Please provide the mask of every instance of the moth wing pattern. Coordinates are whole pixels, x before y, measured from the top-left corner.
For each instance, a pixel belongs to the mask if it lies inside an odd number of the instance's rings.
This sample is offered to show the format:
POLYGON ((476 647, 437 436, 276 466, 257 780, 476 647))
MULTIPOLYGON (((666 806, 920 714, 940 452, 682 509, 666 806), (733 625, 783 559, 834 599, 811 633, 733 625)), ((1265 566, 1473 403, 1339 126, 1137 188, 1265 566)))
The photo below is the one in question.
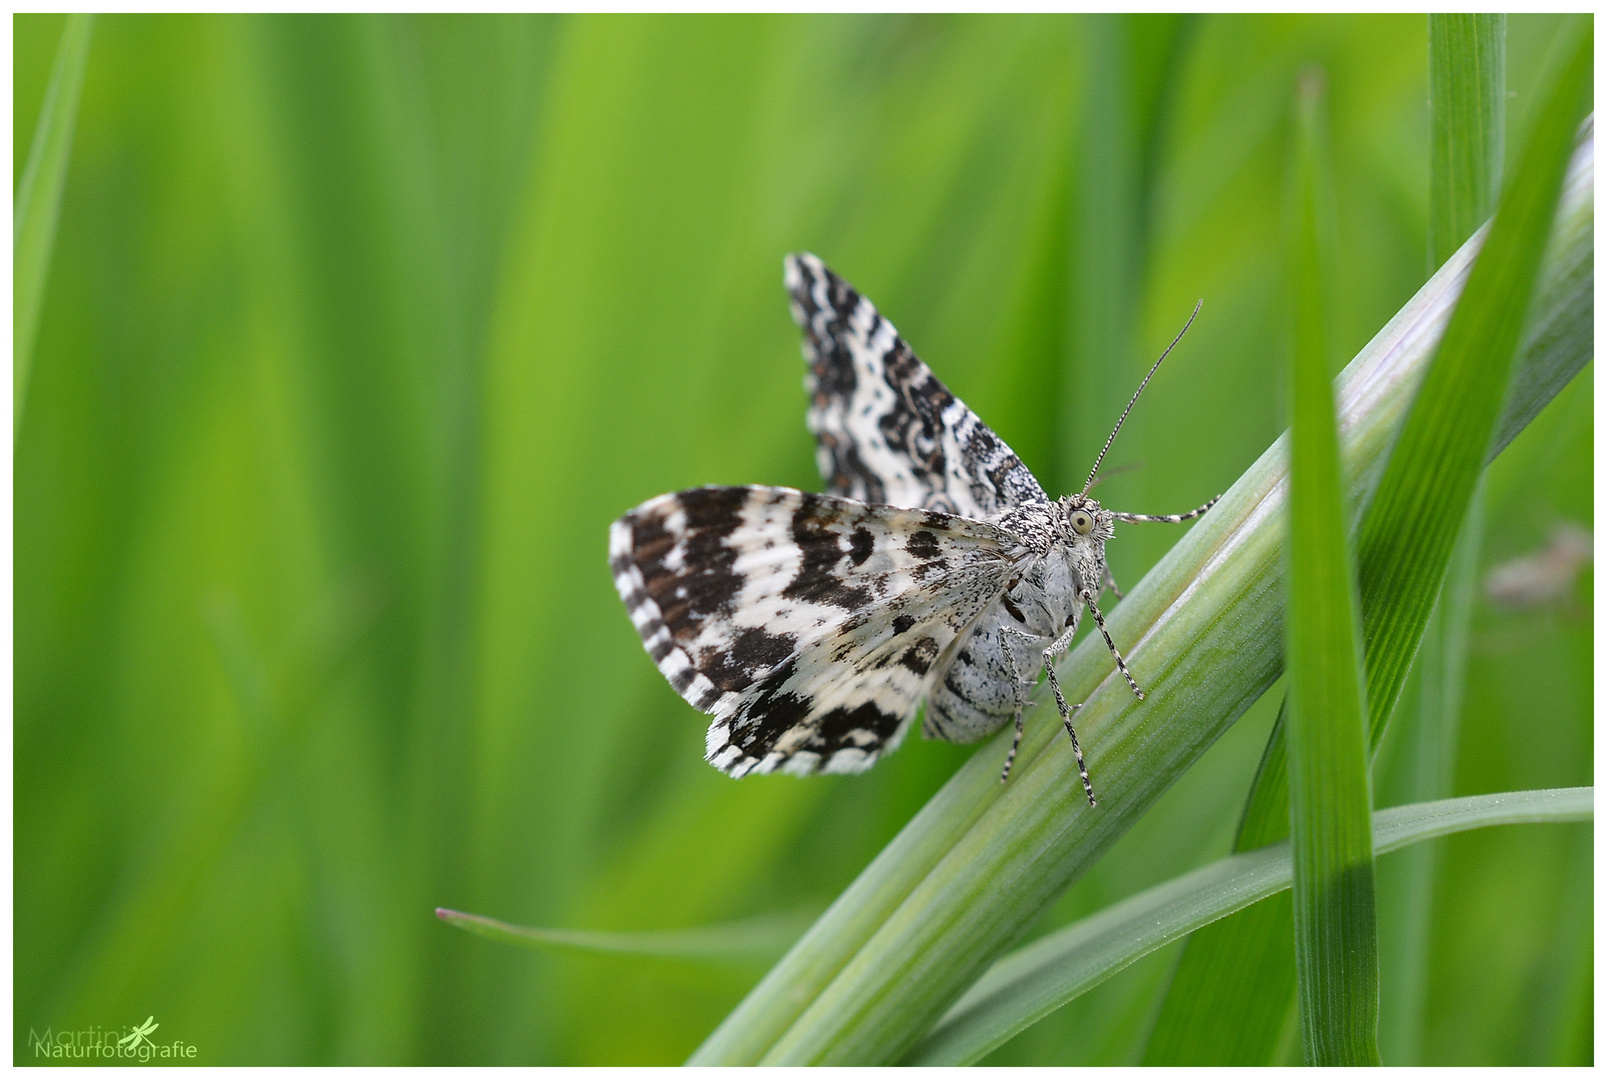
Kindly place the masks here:
POLYGON ((1014 452, 928 369, 874 306, 812 254, 800 253, 785 258, 785 281, 794 318, 804 333, 803 350, 810 369, 805 381, 810 395, 807 423, 817 439, 817 463, 831 493, 865 502, 937 510, 979 520, 1027 502, 1048 502, 1043 489, 1014 452))
POLYGON ((611 526, 610 561, 617 588, 648 653, 675 689, 693 706, 712 715, 705 758, 728 774, 860 772, 899 744, 928 689, 973 621, 998 597, 1024 552, 1013 536, 989 524, 943 513, 875 505, 780 487, 704 487, 660 496, 628 512, 611 526))

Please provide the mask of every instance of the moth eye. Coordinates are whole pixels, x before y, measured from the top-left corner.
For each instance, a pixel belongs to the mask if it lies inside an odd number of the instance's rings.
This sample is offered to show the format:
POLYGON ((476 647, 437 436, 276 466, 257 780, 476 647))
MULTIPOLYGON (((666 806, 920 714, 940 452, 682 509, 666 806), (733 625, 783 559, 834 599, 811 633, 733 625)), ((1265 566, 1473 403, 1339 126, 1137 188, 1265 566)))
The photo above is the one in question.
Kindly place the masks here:
POLYGON ((1091 515, 1084 511, 1075 511, 1070 518, 1070 522, 1074 531, 1080 535, 1086 535, 1090 533, 1094 523, 1091 515))

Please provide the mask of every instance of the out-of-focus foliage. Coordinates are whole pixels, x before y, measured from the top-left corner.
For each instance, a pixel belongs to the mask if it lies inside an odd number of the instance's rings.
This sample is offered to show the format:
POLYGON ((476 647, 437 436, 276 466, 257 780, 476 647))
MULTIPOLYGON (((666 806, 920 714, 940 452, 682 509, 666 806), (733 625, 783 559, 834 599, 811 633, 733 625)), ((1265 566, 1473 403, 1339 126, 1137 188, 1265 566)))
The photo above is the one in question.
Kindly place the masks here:
MULTIPOLYGON (((683 1059, 756 980, 760 966, 523 951, 459 932, 432 917, 439 904, 523 924, 591 930, 664 931, 826 905, 971 751, 915 740, 863 777, 726 779, 701 762, 703 720, 674 696, 640 650, 605 570, 606 523, 637 501, 682 486, 750 481, 816 487, 780 255, 813 249, 872 297, 926 359, 1056 491, 1074 485, 1144 367, 1203 295, 1205 312, 1125 427, 1100 499, 1138 512, 1183 510, 1227 486, 1280 431, 1285 339, 1280 210, 1293 76, 1311 62, 1328 71, 1338 232, 1333 328, 1335 355, 1350 357, 1425 278, 1428 157, 1424 18, 322 18, 172 16, 97 20, 15 464, 14 1058, 31 1028, 119 1027, 152 1015, 210 1063, 422 1062, 669 1063, 683 1059)), ((1435 1064, 1590 1061, 1591 831, 1573 825, 1487 831, 1441 841, 1417 1053, 1435 1064)), ((1588 570, 1563 601, 1517 611, 1476 603, 1454 795, 1591 783, 1591 586, 1588 570)), ((1047 929, 1225 854, 1278 693, 1243 719, 1051 913, 1047 929)), ((1484 566, 1540 549, 1560 522, 1592 523, 1588 371, 1494 463, 1487 478, 1484 566)), ((1138 1054, 1175 946, 1149 957, 1025 1032, 989 1062, 1123 1062, 1138 1054)), ((14 18, 14 156, 20 177, 64 18, 14 18)), ((1520 145, 1555 22, 1512 16, 1508 33, 1509 145, 1520 145)), ((1117 581, 1135 581, 1177 535, 1154 525, 1126 529, 1110 547, 1117 581)), ((1391 859, 1379 860, 1384 1013, 1392 990, 1391 859)), ((1381 806, 1393 801, 1388 746, 1375 782, 1381 806)))
POLYGON ((26 396, 27 378, 59 210, 94 18, 92 13, 74 13, 67 19, 22 175, 15 185, 13 225, 13 418, 20 416, 26 396))

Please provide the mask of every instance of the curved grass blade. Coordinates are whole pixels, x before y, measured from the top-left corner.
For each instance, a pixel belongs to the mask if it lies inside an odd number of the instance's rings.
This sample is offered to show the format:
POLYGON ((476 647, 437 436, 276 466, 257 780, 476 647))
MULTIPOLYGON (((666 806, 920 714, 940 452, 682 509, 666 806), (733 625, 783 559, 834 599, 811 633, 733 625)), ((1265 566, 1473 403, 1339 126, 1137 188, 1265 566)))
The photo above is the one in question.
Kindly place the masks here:
MULTIPOLYGON (((1537 271, 1549 223, 1552 258, 1567 244, 1584 245, 1588 219, 1552 218, 1558 199, 1575 199, 1575 183, 1592 171, 1593 125, 1587 121, 1580 133, 1566 177, 1562 175, 1575 134, 1592 44, 1587 31, 1549 96, 1493 226, 1463 247, 1485 247, 1468 285, 1468 303, 1459 306, 1363 521, 1358 550, 1364 644, 1369 690, 1370 744, 1375 751, 1418 648, 1482 467, 1516 434, 1506 419, 1538 385, 1514 352, 1521 335, 1528 355, 1560 348, 1577 359, 1560 367, 1577 371, 1592 354, 1588 325, 1557 317, 1552 300, 1528 302, 1538 285, 1541 296, 1586 295, 1594 281, 1589 259, 1577 261, 1573 272, 1537 271)), ((1284 1013, 1274 987, 1289 978, 1275 969, 1283 954, 1269 955, 1253 980, 1244 966, 1221 961, 1269 949, 1278 936, 1271 911, 1215 928, 1187 947, 1176 983, 1191 999, 1164 1005, 1146 1062, 1163 1064, 1172 1054, 1205 1052, 1210 1063, 1268 1063, 1284 1013), (1171 1026, 1187 1022, 1191 1033, 1172 1034, 1171 1026), (1228 1020, 1219 1010, 1242 1002, 1228 1020), (1207 1029, 1229 1033, 1209 1039, 1207 1029)), ((1275 823, 1285 798, 1274 769, 1262 769, 1247 803, 1244 820, 1275 823)), ((1278 724, 1271 740, 1283 741, 1286 725, 1278 724)), ((1284 758, 1269 747, 1268 762, 1284 758)))
MULTIPOLYGON (((1284 442, 1278 441, 1130 593, 1107 621, 1118 640, 1137 641, 1141 675, 1154 687, 1140 706, 1115 691, 1107 656, 1080 644, 1062 667, 1062 685, 1085 701, 1094 763, 1110 796, 1094 813, 1074 798, 1075 764, 1057 724, 1031 721, 1009 786, 996 781, 1006 745, 996 740, 972 757, 885 849, 691 1057, 694 1064, 812 1061, 895 1061, 1068 884, 1105 851, 1275 679, 1281 667, 1281 517, 1286 479, 1284 442)), ((1477 246, 1470 243, 1442 268, 1349 365, 1337 384, 1346 485, 1354 506, 1370 489, 1464 283, 1477 246)), ((1575 327, 1590 320, 1590 292, 1575 285, 1592 260, 1593 159, 1577 157, 1542 294, 1543 317, 1549 325, 1575 327)), ((1589 358, 1589 337, 1567 332, 1532 341, 1520 374, 1525 387, 1556 380, 1560 370, 1578 371, 1589 358)), ((1501 430, 1519 431, 1546 402, 1527 390, 1516 395, 1501 430)))
POLYGON ((39 317, 55 234, 93 25, 93 14, 69 13, 26 164, 14 198, 14 436, 20 425, 39 317))
POLYGON ((1304 1059, 1310 1065, 1376 1065, 1379 981, 1370 784, 1364 715, 1366 696, 1332 387, 1329 374, 1328 273, 1333 241, 1325 143, 1325 78, 1316 71, 1302 76, 1297 96, 1293 281, 1294 332, 1290 450, 1288 607, 1285 628, 1288 705, 1286 720, 1296 973, 1304 1059))
MULTIPOLYGON (((1290 888, 1293 872, 1289 844, 1280 843, 1230 856, 1135 895, 1061 929, 999 960, 962 998, 902 1062, 913 1065, 960 1065, 973 1063, 1032 1024, 1140 958, 1182 936, 1290 888)), ((1485 795, 1413 804, 1379 811, 1372 816, 1376 851, 1385 853, 1458 832, 1506 824, 1588 821, 1593 819, 1593 788, 1567 788, 1485 795)))
POLYGON ((818 914, 818 910, 770 914, 723 924, 675 930, 638 932, 606 932, 525 927, 492 918, 438 907, 434 914, 444 922, 486 938, 527 948, 569 950, 597 953, 719 962, 771 962, 783 954, 801 935, 818 914))

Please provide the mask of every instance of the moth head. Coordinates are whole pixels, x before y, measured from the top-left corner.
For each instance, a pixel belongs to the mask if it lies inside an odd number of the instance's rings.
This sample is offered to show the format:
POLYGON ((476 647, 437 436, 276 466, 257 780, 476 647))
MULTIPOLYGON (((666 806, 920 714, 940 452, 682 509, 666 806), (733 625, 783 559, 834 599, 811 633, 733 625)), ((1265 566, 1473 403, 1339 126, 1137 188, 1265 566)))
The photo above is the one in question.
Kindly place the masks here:
POLYGON ((1111 512, 1103 510, 1098 502, 1083 495, 1063 496, 1059 501, 1061 531, 1065 541, 1075 547, 1091 544, 1101 545, 1113 535, 1114 516, 1111 512))

